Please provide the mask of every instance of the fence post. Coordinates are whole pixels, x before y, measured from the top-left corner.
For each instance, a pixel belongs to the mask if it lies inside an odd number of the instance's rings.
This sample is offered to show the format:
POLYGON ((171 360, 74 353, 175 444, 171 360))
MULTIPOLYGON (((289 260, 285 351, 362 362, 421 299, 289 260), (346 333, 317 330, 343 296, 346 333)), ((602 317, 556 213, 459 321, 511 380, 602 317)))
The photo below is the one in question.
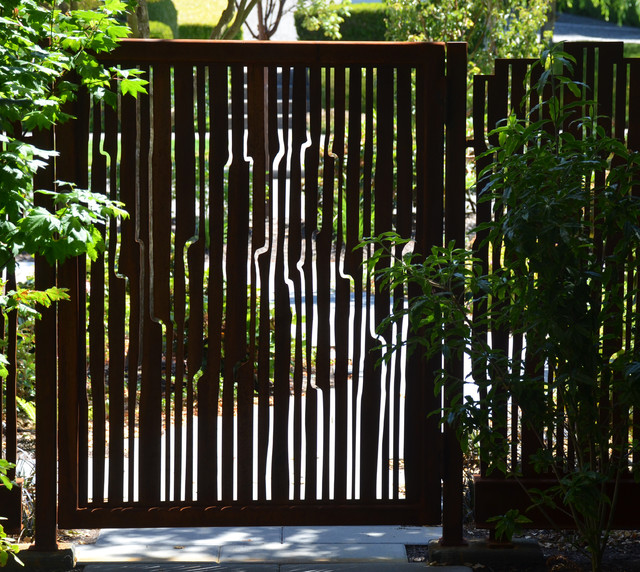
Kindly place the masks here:
MULTIPOLYGON (((35 507, 35 542, 33 549, 42 551, 57 550, 56 534, 57 516, 57 311, 54 303, 50 308, 40 308, 41 318, 35 322, 36 354, 36 457, 37 477, 35 507)), ((56 269, 48 264, 43 256, 35 256, 35 289, 44 290, 56 284, 56 269)), ((39 188, 52 188, 54 179, 53 163, 51 163, 35 176, 34 187, 39 188)), ((53 149, 53 131, 41 131, 34 134, 34 144, 44 149, 53 149)), ((36 200, 38 206, 49 206, 50 199, 39 194, 36 200)))
MULTIPOLYGON (((457 248, 464 247, 465 233, 466 94, 467 44, 463 42, 447 42, 446 92, 446 161, 445 184, 445 243, 455 240, 457 248)), ((463 460, 461 447, 454 426, 445 424, 443 436, 443 533, 441 544, 448 546, 464 545, 463 532, 463 460)), ((445 407, 451 404, 456 395, 463 391, 463 383, 448 384, 444 389, 444 403, 445 407)), ((463 363, 460 359, 445 365, 455 378, 463 379, 463 363)))

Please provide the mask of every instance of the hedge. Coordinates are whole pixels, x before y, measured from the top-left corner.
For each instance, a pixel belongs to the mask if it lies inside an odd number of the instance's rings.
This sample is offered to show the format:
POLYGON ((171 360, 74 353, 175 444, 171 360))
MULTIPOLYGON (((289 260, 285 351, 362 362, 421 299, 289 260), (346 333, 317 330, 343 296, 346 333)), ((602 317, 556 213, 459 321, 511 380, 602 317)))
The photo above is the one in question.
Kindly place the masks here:
POLYGON ((161 39, 173 39, 174 35, 171 28, 166 24, 162 22, 150 20, 149 24, 150 30, 150 38, 161 39))
MULTIPOLYGON (((384 3, 359 3, 350 5, 351 16, 345 19, 340 28, 341 40, 348 41, 384 41, 386 33, 386 18, 387 8, 384 3)), ((302 16, 296 12, 294 16, 296 30, 299 40, 321 41, 330 40, 320 31, 309 31, 302 26, 302 16)))
MULTIPOLYGON (((182 39, 210 39, 211 33, 213 29, 213 25, 201 24, 179 24, 179 37, 182 39)), ((241 29, 233 40, 243 40, 243 30, 241 29)))
POLYGON ((213 26, 204 24, 179 24, 179 37, 182 39, 209 39, 213 28, 213 26))
POLYGON ((173 38, 179 37, 178 20, 178 12, 172 0, 147 0, 148 13, 150 22, 155 21, 165 24, 171 29, 173 38))

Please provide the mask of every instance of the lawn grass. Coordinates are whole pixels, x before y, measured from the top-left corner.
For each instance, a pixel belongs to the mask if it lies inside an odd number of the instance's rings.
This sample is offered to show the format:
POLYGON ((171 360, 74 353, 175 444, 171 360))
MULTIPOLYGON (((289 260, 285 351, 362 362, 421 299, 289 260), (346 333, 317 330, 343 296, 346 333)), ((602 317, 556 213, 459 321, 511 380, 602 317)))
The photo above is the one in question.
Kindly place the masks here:
POLYGON ((632 43, 626 42, 624 46, 624 57, 640 57, 640 43, 632 43))
POLYGON ((214 26, 217 22, 227 4, 226 0, 173 0, 178 13, 178 25, 199 25, 214 26))

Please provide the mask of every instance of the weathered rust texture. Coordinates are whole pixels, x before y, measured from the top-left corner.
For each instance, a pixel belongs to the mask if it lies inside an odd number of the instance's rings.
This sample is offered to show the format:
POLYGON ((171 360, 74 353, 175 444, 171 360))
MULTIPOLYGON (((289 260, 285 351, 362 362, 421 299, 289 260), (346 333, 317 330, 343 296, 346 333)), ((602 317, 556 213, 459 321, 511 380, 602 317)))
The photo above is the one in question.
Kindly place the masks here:
MULTIPOLYGON (((440 404, 433 391, 433 368, 417 354, 404 367, 399 356, 386 369, 378 366, 380 334, 389 342, 393 331, 374 334, 375 325, 412 292, 380 289, 362 265, 371 253, 357 247, 362 238, 391 230, 414 240, 417 253, 451 238, 461 241, 464 224, 464 135, 466 53, 463 46, 438 44, 294 44, 259 43, 126 41, 109 61, 142 66, 149 78, 149 95, 120 98, 116 110, 93 105, 92 188, 124 202, 130 216, 105 228, 109 249, 90 266, 89 351, 83 345, 84 306, 73 306, 74 338, 60 338, 60 375, 75 381, 59 385, 74 414, 61 421, 61 526, 120 526, 256 524, 437 523, 441 522, 441 435, 438 420, 426 414, 440 404), (88 442, 82 440, 89 406, 93 408, 93 481, 75 469, 78 458, 88 463, 88 442), (81 365, 88 355, 90 379, 81 365), (452 62, 444 69, 447 48, 452 62)), ((448 454, 444 470, 451 480, 448 534, 459 537, 460 451, 448 454)), ((86 271, 80 261, 62 269, 60 280, 82 296, 86 271)))

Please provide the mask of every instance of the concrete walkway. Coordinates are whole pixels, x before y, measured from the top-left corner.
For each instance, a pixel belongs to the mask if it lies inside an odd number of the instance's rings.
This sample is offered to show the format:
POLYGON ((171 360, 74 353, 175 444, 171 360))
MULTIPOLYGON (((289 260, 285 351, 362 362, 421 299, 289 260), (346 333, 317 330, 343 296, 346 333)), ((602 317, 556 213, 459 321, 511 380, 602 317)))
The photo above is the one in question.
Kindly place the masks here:
MULTIPOLYGON (((426 563, 408 563, 405 545, 425 545, 442 535, 439 527, 370 526, 366 527, 344 526, 318 527, 275 527, 117 529, 102 529, 96 544, 75 546, 78 565, 84 567, 84 572, 118 572, 128 570, 153 571, 233 571, 262 572, 399 571, 410 571, 420 567, 426 567, 426 563)), ((469 568, 457 566, 439 568, 446 572, 468 572, 469 568)))
MULTIPOLYGON (((381 564, 369 562, 341 564, 297 564, 289 565, 267 564, 203 564, 115 564, 91 565, 84 568, 84 572, 123 572, 128 571, 151 572, 282 572, 414 572, 420 567, 424 568, 429 567, 422 563, 406 564, 381 564)), ((442 566, 432 567, 439 572, 472 572, 472 568, 464 566, 442 566)))

